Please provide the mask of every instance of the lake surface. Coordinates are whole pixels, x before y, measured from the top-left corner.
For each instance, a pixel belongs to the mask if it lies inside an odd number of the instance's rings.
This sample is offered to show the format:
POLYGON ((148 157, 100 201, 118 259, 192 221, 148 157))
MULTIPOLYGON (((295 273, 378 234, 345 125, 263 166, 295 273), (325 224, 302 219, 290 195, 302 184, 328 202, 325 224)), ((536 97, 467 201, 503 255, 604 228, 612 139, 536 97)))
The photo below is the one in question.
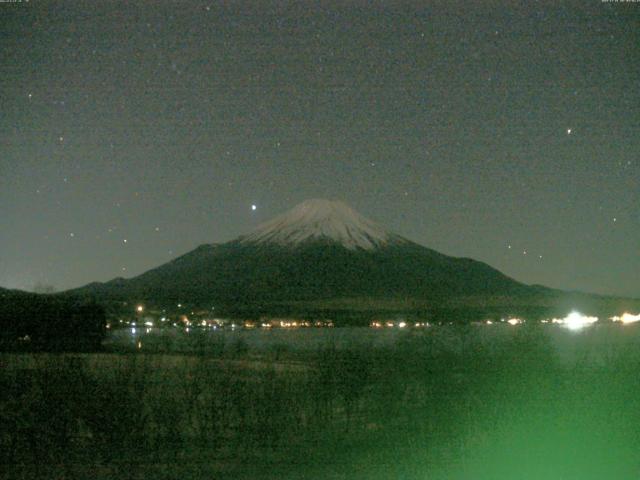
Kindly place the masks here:
POLYGON ((307 353, 329 348, 341 349, 352 348, 392 348, 408 343, 424 352, 445 351, 464 353, 465 349, 499 349, 504 343, 518 339, 546 345, 549 351, 565 362, 582 361, 601 363, 621 355, 640 355, 640 324, 625 325, 608 323, 589 326, 579 330, 571 330, 558 325, 514 326, 504 325, 434 326, 418 329, 347 327, 325 328, 287 328, 222 329, 200 328, 183 329, 177 328, 123 328, 110 331, 105 342, 106 348, 116 350, 170 353, 189 353, 218 354, 236 351, 249 352, 258 355, 277 351, 307 353))

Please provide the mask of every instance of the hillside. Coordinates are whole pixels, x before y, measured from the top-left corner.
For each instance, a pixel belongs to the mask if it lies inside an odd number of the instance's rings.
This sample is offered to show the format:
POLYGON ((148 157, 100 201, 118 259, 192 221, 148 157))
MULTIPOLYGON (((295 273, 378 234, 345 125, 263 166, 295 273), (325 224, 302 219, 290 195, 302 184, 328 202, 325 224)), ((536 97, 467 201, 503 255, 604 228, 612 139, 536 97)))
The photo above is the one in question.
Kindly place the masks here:
POLYGON ((531 286, 518 282, 486 264, 472 259, 451 257, 410 241, 363 217, 342 203, 324 200, 310 200, 258 227, 255 231, 224 244, 205 244, 171 261, 131 279, 118 278, 106 283, 95 283, 71 292, 94 297, 99 301, 124 302, 142 302, 170 308, 179 303, 201 308, 217 307, 219 311, 239 311, 269 313, 346 310, 375 311, 434 311, 461 312, 467 310, 473 315, 527 312, 533 315, 561 312, 572 306, 584 305, 595 310, 616 309, 614 299, 584 294, 571 294, 539 286, 531 286))

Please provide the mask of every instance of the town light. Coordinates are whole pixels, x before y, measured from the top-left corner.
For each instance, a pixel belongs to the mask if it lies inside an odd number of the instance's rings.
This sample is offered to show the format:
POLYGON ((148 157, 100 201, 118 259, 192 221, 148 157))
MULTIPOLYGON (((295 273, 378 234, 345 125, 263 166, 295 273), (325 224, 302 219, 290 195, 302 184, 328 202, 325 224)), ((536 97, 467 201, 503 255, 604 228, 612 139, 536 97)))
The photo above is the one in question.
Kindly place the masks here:
POLYGON ((628 324, 633 323, 640 321, 640 314, 634 315, 627 312, 626 312, 621 316, 617 316, 611 317, 611 320, 615 322, 620 322, 624 324, 628 324))
POLYGON ((555 318, 550 321, 554 324, 558 324, 562 325, 571 330, 578 330, 585 327, 590 325, 598 321, 598 317, 587 316, 575 311, 573 311, 564 318, 560 319, 555 318))

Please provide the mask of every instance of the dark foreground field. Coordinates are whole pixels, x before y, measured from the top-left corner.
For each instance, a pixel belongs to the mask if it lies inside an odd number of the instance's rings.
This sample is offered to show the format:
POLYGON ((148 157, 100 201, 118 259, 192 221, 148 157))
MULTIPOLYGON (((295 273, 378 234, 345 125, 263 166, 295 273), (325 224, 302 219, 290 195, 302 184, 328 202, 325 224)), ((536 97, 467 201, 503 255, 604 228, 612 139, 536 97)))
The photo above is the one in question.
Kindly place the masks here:
POLYGON ((427 331, 407 336, 392 347, 359 345, 353 348, 334 349, 329 345, 311 353, 291 355, 281 351, 257 357, 249 348, 227 349, 217 357, 209 355, 89 354, 6 354, 0 357, 0 476, 4 479, 220 479, 459 479, 463 480, 632 479, 640 476, 640 358, 630 346, 609 353, 598 361, 559 361, 545 334, 537 328, 523 328, 492 346, 476 341, 472 330, 461 329, 451 333, 462 349, 446 349, 427 331))

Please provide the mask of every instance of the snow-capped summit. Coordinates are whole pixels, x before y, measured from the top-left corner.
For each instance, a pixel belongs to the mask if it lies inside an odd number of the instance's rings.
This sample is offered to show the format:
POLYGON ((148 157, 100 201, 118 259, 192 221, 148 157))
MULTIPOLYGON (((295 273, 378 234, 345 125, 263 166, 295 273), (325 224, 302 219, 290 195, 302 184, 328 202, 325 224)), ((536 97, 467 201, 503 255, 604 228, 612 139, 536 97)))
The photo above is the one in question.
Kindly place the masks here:
POLYGON ((400 237, 387 231, 382 227, 359 214, 344 203, 339 201, 320 199, 310 199, 299 204, 289 211, 274 218, 262 224, 253 232, 239 239, 240 243, 271 243, 281 245, 296 245, 312 240, 331 241, 336 242, 349 249, 361 249, 370 250, 394 243, 399 243, 405 241, 400 237))
POLYGON ((320 315, 326 319, 329 311, 345 310, 345 318, 370 319, 389 309, 416 313, 426 308, 434 318, 445 321, 465 313, 462 305, 470 307, 470 312, 477 312, 483 298, 494 302, 496 298, 505 298, 505 307, 495 311, 496 315, 515 315, 514 305, 530 305, 522 302, 534 298, 547 305, 549 289, 525 286, 483 263, 471 259, 450 257, 400 237, 358 214, 342 202, 323 200, 308 200, 289 211, 261 225, 251 234, 220 244, 206 244, 134 278, 91 285, 72 292, 90 298, 100 297, 115 302, 147 302, 157 305, 187 303, 207 309, 220 304, 221 311, 238 316, 257 314, 277 317, 288 311, 293 315, 320 315))

